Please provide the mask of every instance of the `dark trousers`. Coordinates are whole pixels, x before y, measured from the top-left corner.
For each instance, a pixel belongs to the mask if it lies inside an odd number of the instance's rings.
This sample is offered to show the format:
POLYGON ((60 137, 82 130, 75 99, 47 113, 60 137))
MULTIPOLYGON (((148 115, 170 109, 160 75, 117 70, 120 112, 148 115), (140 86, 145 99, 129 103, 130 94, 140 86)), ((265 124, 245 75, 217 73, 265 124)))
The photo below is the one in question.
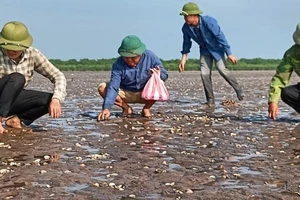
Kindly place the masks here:
POLYGON ((17 115, 25 125, 29 125, 35 120, 49 112, 47 111, 52 98, 52 94, 50 93, 31 90, 27 90, 23 89, 25 84, 25 78, 22 74, 18 73, 14 73, 0 78, 0 116, 7 117, 13 115, 17 115))
POLYGON ((299 113, 300 113, 300 83, 297 83, 299 84, 289 86, 282 89, 281 94, 281 98, 283 102, 284 102, 295 110, 299 113))

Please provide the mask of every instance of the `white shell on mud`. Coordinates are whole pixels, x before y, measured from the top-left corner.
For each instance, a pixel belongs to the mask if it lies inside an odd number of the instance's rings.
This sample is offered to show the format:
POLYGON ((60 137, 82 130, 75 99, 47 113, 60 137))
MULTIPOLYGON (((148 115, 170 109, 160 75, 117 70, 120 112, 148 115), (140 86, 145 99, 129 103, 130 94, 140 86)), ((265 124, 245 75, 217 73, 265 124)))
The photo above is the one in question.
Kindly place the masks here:
POLYGON ((50 156, 46 155, 44 157, 45 161, 46 160, 50 159, 50 156))

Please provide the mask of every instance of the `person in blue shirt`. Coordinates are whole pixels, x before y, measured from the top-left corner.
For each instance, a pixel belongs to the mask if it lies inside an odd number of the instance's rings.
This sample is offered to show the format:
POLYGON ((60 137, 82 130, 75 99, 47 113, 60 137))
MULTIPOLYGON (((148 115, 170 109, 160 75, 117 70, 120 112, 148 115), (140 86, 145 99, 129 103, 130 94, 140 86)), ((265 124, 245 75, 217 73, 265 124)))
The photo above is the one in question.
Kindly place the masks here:
POLYGON ((118 50, 120 56, 112 67, 110 83, 106 84, 105 82, 100 84, 98 88, 98 93, 102 96, 104 100, 101 111, 98 116, 98 121, 108 119, 110 115, 110 111, 114 105, 116 105, 123 109, 122 116, 126 117, 134 112, 128 103, 140 103, 144 104, 141 114, 145 117, 150 117, 151 115, 150 109, 155 102, 156 101, 142 99, 141 94, 147 82, 153 73, 159 73, 162 80, 166 81, 168 77, 168 73, 163 66, 159 58, 152 52, 146 49, 146 45, 136 36, 130 35, 124 38, 118 50))
POLYGON ((242 89, 239 85, 235 77, 231 75, 229 71, 226 66, 225 54, 227 55, 228 61, 232 64, 236 64, 237 60, 230 50, 230 47, 226 39, 224 34, 220 28, 216 20, 209 16, 201 16, 202 12, 199 8, 196 3, 189 2, 184 5, 182 10, 180 14, 184 16, 185 22, 182 28, 183 36, 182 54, 182 58, 179 67, 179 72, 185 71, 184 70, 188 54, 192 45, 191 38, 199 45, 200 51, 200 61, 201 77, 204 88, 208 106, 213 106, 215 102, 214 99, 213 89, 211 77, 213 62, 215 62, 216 67, 222 77, 232 86, 236 93, 239 100, 243 100, 244 97, 242 89))

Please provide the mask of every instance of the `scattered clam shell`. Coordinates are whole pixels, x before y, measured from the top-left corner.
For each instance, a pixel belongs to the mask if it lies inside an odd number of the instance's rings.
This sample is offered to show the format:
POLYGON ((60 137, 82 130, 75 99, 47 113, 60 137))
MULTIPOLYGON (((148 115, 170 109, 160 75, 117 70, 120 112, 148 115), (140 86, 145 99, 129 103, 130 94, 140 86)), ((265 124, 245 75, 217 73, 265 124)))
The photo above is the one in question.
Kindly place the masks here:
POLYGON ((171 182, 173 183, 165 183, 166 186, 174 186, 175 184, 175 182, 171 182))
POLYGON ((118 174, 117 173, 113 173, 111 174, 107 174, 106 177, 109 178, 112 176, 118 176, 118 174))
POLYGON ((186 192, 188 194, 192 194, 193 192, 193 190, 189 189, 187 189, 186 192))
POLYGON ((241 174, 234 173, 236 174, 232 174, 237 178, 240 178, 241 176, 241 174))
POLYGON ((116 186, 115 183, 110 183, 107 185, 113 188, 116 186))
POLYGON ((45 170, 40 170, 39 172, 42 174, 47 173, 47 171, 45 170))
POLYGON ((32 162, 35 164, 39 164, 41 160, 42 159, 37 159, 32 162))
POLYGON ((46 155, 44 157, 45 161, 46 160, 50 159, 50 156, 46 155))
POLYGON ((0 174, 5 174, 11 171, 8 169, 0 169, 0 174))
POLYGON ((211 179, 216 179, 216 176, 212 175, 208 177, 211 179))
POLYGON ((9 148, 10 150, 11 146, 8 144, 0 143, 0 148, 9 148))
POLYGON ((98 187, 100 187, 99 183, 94 183, 93 186, 98 187))
POLYGON ((109 154, 105 153, 103 154, 96 154, 86 156, 89 157, 93 160, 102 159, 108 158, 109 156, 109 154))
POLYGON ((136 195, 132 194, 128 195, 129 198, 136 198, 136 195))
POLYGON ((183 194, 183 192, 177 189, 172 189, 176 192, 174 193, 183 194))
POLYGON ((79 143, 74 144, 78 147, 79 147, 83 146, 79 143))

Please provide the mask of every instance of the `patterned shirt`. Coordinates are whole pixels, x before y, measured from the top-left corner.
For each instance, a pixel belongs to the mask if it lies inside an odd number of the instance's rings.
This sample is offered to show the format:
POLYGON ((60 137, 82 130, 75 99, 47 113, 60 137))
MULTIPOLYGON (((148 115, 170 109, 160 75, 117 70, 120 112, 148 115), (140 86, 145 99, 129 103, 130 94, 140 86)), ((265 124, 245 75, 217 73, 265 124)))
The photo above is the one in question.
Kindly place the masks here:
POLYGON ((269 103, 271 102, 278 103, 279 98, 280 98, 282 88, 286 87, 290 79, 291 75, 294 70, 299 77, 300 75, 300 45, 294 44, 291 48, 286 51, 283 58, 281 62, 277 68, 276 73, 273 77, 271 81, 269 95, 269 103))
POLYGON ((17 72, 24 75, 26 80, 25 87, 26 87, 33 77, 34 71, 44 76, 50 80, 54 85, 54 93, 52 98, 56 98, 63 102, 66 95, 66 79, 63 73, 58 69, 38 50, 32 47, 23 50, 22 58, 19 63, 17 63, 4 54, 0 48, 0 79, 4 76, 12 73, 17 72))

